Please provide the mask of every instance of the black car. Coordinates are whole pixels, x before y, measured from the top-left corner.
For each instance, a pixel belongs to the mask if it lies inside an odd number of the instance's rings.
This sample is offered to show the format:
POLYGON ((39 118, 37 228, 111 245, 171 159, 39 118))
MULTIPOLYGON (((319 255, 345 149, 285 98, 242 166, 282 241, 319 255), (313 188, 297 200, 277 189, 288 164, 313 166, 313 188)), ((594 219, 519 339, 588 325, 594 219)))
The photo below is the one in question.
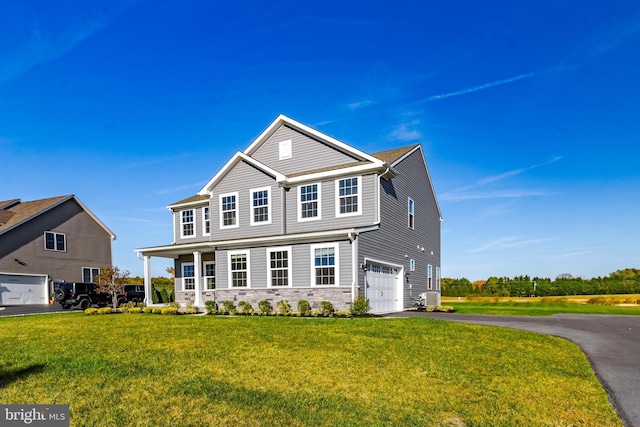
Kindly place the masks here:
POLYGON ((134 284, 125 285, 122 292, 123 296, 125 297, 127 302, 132 302, 136 303, 144 302, 145 294, 144 285, 134 284))
MULTIPOLYGON (((112 304, 112 297, 106 293, 97 292, 97 285, 90 283, 63 282, 56 284, 54 292, 54 297, 57 302, 61 304, 64 309, 72 308, 70 307, 85 309, 93 305, 106 306, 112 304)), ((118 296, 118 305, 125 303, 127 299, 123 296, 118 296)))

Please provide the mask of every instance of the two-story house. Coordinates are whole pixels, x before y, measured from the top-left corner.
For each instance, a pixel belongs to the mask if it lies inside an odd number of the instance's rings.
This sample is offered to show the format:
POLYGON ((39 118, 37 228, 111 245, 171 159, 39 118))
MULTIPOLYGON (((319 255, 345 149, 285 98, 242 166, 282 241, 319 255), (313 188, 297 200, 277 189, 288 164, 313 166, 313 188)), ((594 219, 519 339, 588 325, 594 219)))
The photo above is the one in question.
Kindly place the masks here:
POLYGON ((150 295, 150 265, 152 257, 174 258, 177 300, 202 305, 206 301, 247 301, 257 308, 257 302, 264 299, 274 303, 286 298, 294 308, 300 299, 308 300, 315 308, 323 300, 331 301, 338 310, 346 310, 359 293, 369 298, 374 313, 399 311, 412 306, 412 298, 426 292, 430 305, 440 304, 440 229, 441 215, 421 146, 417 145, 368 154, 287 117, 280 115, 242 152, 237 152, 196 195, 169 205, 173 218, 173 244, 137 249, 143 255, 146 295, 150 295))
POLYGON ((0 305, 39 304, 47 304, 55 281, 91 282, 101 267, 112 265, 112 242, 116 237, 74 194, 56 197, 31 201, 22 201, 18 199, 0 201, 0 305))

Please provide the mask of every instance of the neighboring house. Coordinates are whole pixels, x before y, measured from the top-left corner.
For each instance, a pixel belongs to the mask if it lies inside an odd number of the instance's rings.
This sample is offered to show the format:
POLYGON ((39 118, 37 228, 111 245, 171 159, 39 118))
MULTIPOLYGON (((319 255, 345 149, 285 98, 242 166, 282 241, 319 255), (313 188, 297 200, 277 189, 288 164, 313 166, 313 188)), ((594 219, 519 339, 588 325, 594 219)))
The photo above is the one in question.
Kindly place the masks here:
POLYGON ((144 256, 146 294, 150 300, 150 263, 152 257, 173 258, 176 276, 176 299, 181 302, 191 301, 200 306, 206 301, 249 301, 257 310, 257 302, 264 299, 273 303, 286 298, 295 309, 298 300, 308 300, 315 309, 322 300, 331 301, 337 310, 346 310, 359 293, 369 298, 373 313, 399 311, 412 306, 412 299, 425 292, 428 304, 437 305, 440 301, 440 231, 441 215, 420 144, 399 148, 370 155, 298 122, 281 115, 243 152, 237 152, 196 195, 169 205, 173 218, 174 243, 165 246, 136 249, 144 256))
POLYGON ((33 304, 48 304, 54 282, 62 281, 75 282, 89 282, 99 272, 99 268, 112 265, 112 241, 116 236, 81 202, 73 195, 63 196, 24 202, 19 199, 0 201, 0 305, 33 304))

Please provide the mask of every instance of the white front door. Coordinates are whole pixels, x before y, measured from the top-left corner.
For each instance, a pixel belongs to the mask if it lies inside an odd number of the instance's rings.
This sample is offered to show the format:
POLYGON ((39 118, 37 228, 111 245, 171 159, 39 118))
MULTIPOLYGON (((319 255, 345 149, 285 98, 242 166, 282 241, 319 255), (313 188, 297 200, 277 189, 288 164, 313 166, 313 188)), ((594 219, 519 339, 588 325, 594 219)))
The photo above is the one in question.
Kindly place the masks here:
POLYGON ((46 304, 48 304, 47 283, 46 276, 35 276, 0 274, 0 305, 46 304))
POLYGON ((375 263, 368 263, 365 273, 365 287, 366 285, 365 296, 369 301, 371 308, 371 313, 377 314, 394 312, 402 310, 402 294, 400 289, 401 283, 399 276, 400 273, 398 268, 383 265, 375 263))

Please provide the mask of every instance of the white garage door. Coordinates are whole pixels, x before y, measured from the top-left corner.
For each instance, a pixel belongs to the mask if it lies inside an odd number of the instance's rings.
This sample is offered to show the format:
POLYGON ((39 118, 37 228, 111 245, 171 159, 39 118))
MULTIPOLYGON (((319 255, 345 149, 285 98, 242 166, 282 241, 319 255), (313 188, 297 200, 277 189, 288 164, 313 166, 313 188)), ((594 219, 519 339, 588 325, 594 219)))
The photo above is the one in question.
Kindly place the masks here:
POLYGON ((371 312, 377 314, 394 312, 402 310, 402 297, 400 288, 401 284, 399 277, 399 270, 396 268, 373 263, 368 263, 365 275, 366 290, 365 295, 369 300, 371 308, 371 312))
POLYGON ((48 304, 47 280, 47 276, 39 276, 0 274, 0 305, 46 304, 48 304))

